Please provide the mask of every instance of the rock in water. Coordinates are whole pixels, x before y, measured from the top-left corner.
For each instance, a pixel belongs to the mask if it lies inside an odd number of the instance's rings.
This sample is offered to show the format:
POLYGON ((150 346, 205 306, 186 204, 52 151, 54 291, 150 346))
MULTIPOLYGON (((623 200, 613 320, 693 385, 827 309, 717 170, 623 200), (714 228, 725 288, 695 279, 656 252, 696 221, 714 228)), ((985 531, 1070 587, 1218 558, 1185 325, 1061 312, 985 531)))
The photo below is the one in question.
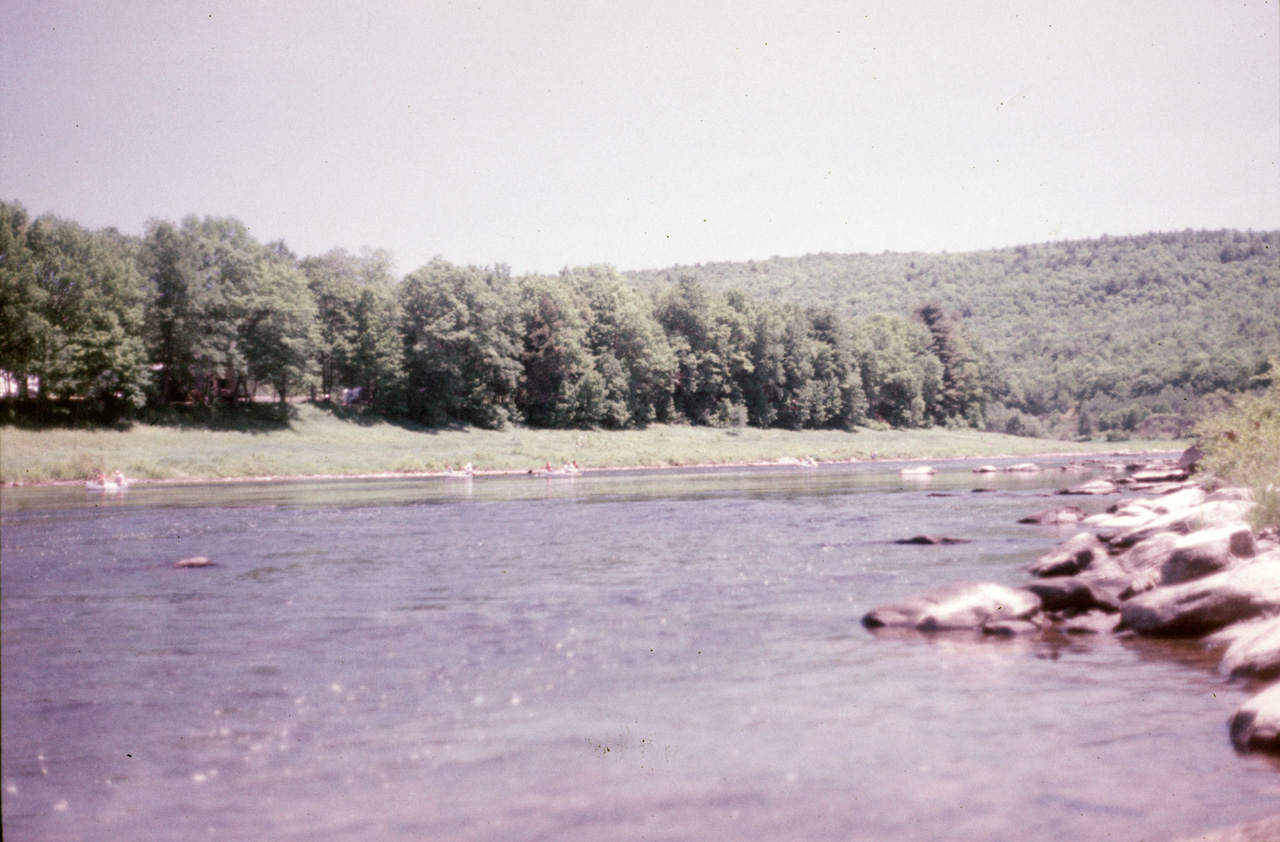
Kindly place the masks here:
POLYGON ((1207 634, 1231 624, 1280 613, 1280 551, 1274 551, 1242 566, 1188 582, 1158 588, 1138 595, 1127 601, 1122 608, 1121 627, 1142 634, 1156 636, 1197 636, 1207 634))
POLYGON ((1119 488, 1112 480, 1098 479, 1083 483, 1068 489, 1062 489, 1055 493, 1062 495, 1102 495, 1119 493, 1119 488))
POLYGON ((1280 752, 1280 683, 1275 683, 1246 701, 1238 710, 1230 722, 1230 733, 1233 744, 1241 751, 1258 750, 1272 752, 1280 752))
POLYGON ((1264 679, 1280 678, 1280 617, 1273 617, 1266 620, 1243 625, 1232 630, 1234 639, 1224 653, 1221 664, 1223 669, 1233 676, 1246 676, 1264 679))
POLYGON ((903 601, 882 606, 867 613, 862 619, 863 625, 869 628, 888 626, 910 626, 922 631, 936 631, 958 629, 978 629, 990 621, 1023 620, 1035 614, 1040 608, 1040 598, 1028 591, 989 583, 962 583, 939 587, 903 601))
POLYGON ((1252 558, 1256 553, 1256 545, 1248 524, 1240 523, 1201 531, 1177 539, 1172 552, 1161 569, 1161 584, 1169 585, 1188 581, 1228 569, 1242 559, 1252 558))
POLYGON ((1083 532, 1076 535, 1050 552, 1043 555, 1033 564, 1028 567, 1028 572, 1041 577, 1072 576, 1087 568, 1096 560, 1107 556, 1106 547, 1091 533, 1083 532))
POLYGON ((1086 517, 1082 509, 1072 506, 1068 506, 1039 511, 1022 518, 1018 522, 1024 524, 1065 524, 1078 523, 1086 517))
POLYGON ((897 544, 906 545, 952 545, 969 543, 969 539, 960 538, 948 536, 937 536, 919 535, 910 538, 900 539, 894 542, 897 544))

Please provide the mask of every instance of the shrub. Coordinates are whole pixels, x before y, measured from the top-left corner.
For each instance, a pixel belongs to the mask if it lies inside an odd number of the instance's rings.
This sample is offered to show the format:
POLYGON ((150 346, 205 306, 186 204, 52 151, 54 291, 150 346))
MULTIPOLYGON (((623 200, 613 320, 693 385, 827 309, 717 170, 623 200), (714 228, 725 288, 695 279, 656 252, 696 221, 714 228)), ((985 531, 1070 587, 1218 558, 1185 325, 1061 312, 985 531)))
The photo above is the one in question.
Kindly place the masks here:
POLYGON ((1272 361, 1270 374, 1263 377, 1271 383, 1265 392, 1240 398, 1234 407, 1201 423, 1197 429, 1204 455, 1201 465, 1222 482, 1250 487, 1258 504, 1251 518, 1255 528, 1280 527, 1280 382, 1280 361, 1272 361))

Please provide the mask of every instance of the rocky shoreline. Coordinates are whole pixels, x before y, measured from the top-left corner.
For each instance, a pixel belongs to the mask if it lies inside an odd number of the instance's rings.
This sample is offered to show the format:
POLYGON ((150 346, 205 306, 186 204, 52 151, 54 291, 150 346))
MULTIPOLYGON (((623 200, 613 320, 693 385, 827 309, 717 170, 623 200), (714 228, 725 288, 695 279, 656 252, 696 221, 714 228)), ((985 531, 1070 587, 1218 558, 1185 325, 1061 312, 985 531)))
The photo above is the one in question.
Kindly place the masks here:
POLYGON ((1218 657, 1228 680, 1244 681, 1261 688, 1229 718, 1228 732, 1237 751, 1280 754, 1280 536, 1272 529, 1255 532, 1246 520, 1254 504, 1248 489, 1226 488, 1210 491, 1192 479, 1196 454, 1190 451, 1181 459, 1116 467, 1118 476, 1086 482, 1058 493, 1072 495, 1125 495, 1104 512, 1090 516, 1076 506, 1061 506, 1029 514, 1023 524, 1080 524, 1079 532, 1028 566, 1029 582, 1020 588, 991 583, 949 584, 869 611, 861 620, 868 629, 907 628, 926 633, 954 632, 1004 636, 1105 634, 1198 640, 1218 657))

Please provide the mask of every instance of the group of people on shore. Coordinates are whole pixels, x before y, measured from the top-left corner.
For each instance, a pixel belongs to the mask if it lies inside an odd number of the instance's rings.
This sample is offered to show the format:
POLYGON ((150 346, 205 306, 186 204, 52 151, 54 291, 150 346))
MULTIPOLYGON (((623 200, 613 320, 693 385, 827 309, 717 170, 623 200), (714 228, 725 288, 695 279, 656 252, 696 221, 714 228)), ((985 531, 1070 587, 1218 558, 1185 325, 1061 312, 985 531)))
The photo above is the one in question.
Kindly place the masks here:
POLYGON ((98 471, 91 481, 91 483, 105 488, 112 486, 122 488, 127 484, 127 480, 120 470, 116 469, 109 477, 102 469, 98 471))

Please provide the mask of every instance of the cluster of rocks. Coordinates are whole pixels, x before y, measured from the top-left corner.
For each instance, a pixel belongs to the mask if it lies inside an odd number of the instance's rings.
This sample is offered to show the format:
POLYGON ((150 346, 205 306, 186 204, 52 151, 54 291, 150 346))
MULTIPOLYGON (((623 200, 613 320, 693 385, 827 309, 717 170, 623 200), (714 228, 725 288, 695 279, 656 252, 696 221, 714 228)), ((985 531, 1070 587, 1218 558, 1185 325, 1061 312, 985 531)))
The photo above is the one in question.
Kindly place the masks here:
POLYGON ((1105 479, 1118 494, 1122 485, 1160 489, 1154 496, 1129 498, 1092 517, 1077 507, 1059 507, 1030 515, 1022 522, 1060 525, 1077 523, 1086 528, 1036 560, 1027 570, 1036 578, 1021 588, 981 582, 948 585, 869 611, 861 620, 867 628, 908 627, 924 632, 968 630, 994 635, 1111 633, 1155 637, 1197 638, 1221 654, 1222 670, 1237 679, 1274 682, 1243 705, 1231 720, 1230 735, 1238 749, 1280 752, 1280 648, 1280 538, 1274 531, 1255 533, 1245 520, 1254 505, 1247 490, 1228 488, 1210 492, 1175 476, 1186 467, 1174 465, 1172 470, 1128 471, 1128 484, 1105 479))

